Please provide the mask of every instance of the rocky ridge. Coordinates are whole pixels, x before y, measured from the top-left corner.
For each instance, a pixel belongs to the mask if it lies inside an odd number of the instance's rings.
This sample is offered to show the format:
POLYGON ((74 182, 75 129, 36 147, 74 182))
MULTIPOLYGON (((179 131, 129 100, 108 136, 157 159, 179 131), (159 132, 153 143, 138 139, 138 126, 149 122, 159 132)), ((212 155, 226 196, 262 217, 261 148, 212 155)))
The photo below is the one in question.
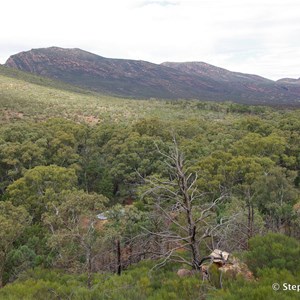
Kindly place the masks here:
POLYGON ((231 101, 249 104, 288 105, 300 106, 300 86, 289 80, 280 80, 276 82, 256 75, 233 72, 201 62, 174 63, 168 62, 157 64, 139 60, 115 59, 107 58, 78 49, 67 49, 55 47, 35 49, 13 55, 8 59, 5 66, 58 80, 94 91, 123 97, 138 98, 189 99, 195 99, 221 101, 231 101))

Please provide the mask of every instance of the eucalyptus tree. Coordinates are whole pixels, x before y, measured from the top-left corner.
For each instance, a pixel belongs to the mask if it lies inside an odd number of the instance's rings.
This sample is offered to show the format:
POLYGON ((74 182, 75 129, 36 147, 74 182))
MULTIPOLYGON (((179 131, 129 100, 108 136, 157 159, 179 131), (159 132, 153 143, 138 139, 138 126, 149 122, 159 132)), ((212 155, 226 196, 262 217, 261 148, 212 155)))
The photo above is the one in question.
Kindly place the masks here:
POLYGON ((269 172, 264 174, 257 179, 255 183, 255 188, 257 192, 256 199, 259 209, 264 216, 267 229, 276 232, 281 232, 290 235, 291 233, 293 220, 294 222, 297 217, 296 211, 292 208, 297 202, 299 198, 299 191, 295 188, 294 184, 297 173, 277 166, 270 169, 269 172))
POLYGON ((58 202, 50 202, 48 211, 43 214, 42 219, 45 226, 49 228, 50 232, 49 245, 58 254, 56 264, 61 267, 79 273, 87 272, 88 277, 86 282, 89 288, 92 284, 92 275, 94 268, 93 264, 97 256, 101 254, 102 243, 101 236, 104 234, 101 228, 101 223, 97 217, 98 214, 103 211, 107 200, 104 196, 95 194, 88 194, 82 191, 74 191, 70 192, 65 192, 62 196, 62 201, 58 202))
POLYGON ((21 235, 24 230, 30 223, 31 219, 25 208, 21 206, 16 207, 9 201, 0 201, 0 222, 1 226, 0 233, 0 289, 3 285, 3 274, 5 265, 9 251, 13 248, 13 244, 16 239, 21 235))
POLYGON ((108 251, 115 250, 115 261, 114 266, 115 272, 119 275, 121 275, 122 269, 135 262, 137 262, 144 258, 148 252, 148 245, 151 241, 149 239, 149 235, 145 235, 143 229, 144 227, 148 227, 149 223, 148 213, 141 210, 132 205, 121 206, 119 204, 112 207, 106 214, 109 221, 104 225, 106 242, 108 246, 108 251))
POLYGON ((206 247, 206 241, 212 238, 220 228, 230 221, 225 218, 218 220, 216 212, 219 205, 225 200, 226 196, 222 191, 217 198, 212 198, 210 193, 205 192, 201 192, 197 184, 198 175, 187 168, 183 153, 180 150, 174 137, 173 147, 168 154, 159 150, 158 151, 165 159, 165 164, 169 171, 169 177, 165 178, 158 176, 151 176, 145 179, 147 187, 144 197, 148 199, 152 205, 154 214, 162 221, 157 231, 146 229, 149 233, 159 238, 162 244, 166 245, 162 254, 164 259, 159 265, 165 264, 169 259, 190 265, 194 269, 199 270, 201 259, 205 255, 199 252, 206 247), (181 250, 186 250, 190 252, 190 260, 183 255, 181 250))
POLYGON ((38 166, 27 171, 24 176, 12 183, 7 189, 9 197, 14 205, 22 205, 26 208, 33 218, 34 222, 39 222, 42 214, 47 211, 48 206, 48 202, 58 199, 61 192, 65 190, 70 190, 75 189, 77 181, 77 177, 74 169, 61 167, 54 165, 48 166, 38 166))

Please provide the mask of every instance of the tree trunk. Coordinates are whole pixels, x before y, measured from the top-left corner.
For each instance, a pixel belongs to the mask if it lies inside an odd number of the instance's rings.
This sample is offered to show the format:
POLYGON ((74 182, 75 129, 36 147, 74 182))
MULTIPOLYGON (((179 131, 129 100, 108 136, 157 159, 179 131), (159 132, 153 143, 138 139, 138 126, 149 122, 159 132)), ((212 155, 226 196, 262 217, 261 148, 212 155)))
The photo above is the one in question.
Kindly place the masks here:
POLYGON ((113 195, 116 196, 119 191, 119 183, 115 181, 113 184, 113 195))
POLYGON ((0 258, 1 259, 0 268, 0 287, 1 289, 4 285, 3 280, 4 266, 6 259, 6 255, 2 253, 3 254, 0 258))
POLYGON ((120 275, 121 275, 122 270, 121 259, 121 250, 120 241, 119 238, 116 242, 116 246, 117 258, 117 274, 120 275))
POLYGON ((251 223, 250 232, 252 238, 254 234, 254 208, 252 202, 251 204, 251 223))
POLYGON ((130 266, 132 264, 133 256, 132 258, 133 254, 132 245, 130 242, 129 247, 129 255, 128 260, 130 266))
POLYGON ((86 257, 87 261, 87 285, 89 289, 92 287, 92 267, 91 254, 91 250, 89 249, 88 248, 86 257))
POLYGON ((85 170, 84 174, 85 188, 86 192, 89 193, 88 181, 87 177, 87 173, 85 170))
POLYGON ((250 239, 253 235, 253 219, 254 217, 253 206, 250 201, 251 200, 248 200, 247 207, 247 240, 246 250, 250 249, 249 248, 249 241, 250 239))
POLYGON ((200 261, 199 256, 200 258, 199 251, 196 240, 194 235, 195 235, 196 230, 195 229, 195 225, 193 231, 194 232, 192 237, 191 239, 191 243, 190 245, 192 253, 193 261, 193 269, 198 270, 200 269, 200 261))
POLYGON ((1 268, 0 273, 0 289, 4 286, 3 283, 3 271, 1 268))
POLYGON ((187 179, 183 170, 183 162, 181 157, 179 156, 176 163, 176 166, 179 179, 179 184, 181 192, 183 197, 183 201, 185 209, 188 226, 189 237, 190 241, 190 246, 192 254, 192 256, 193 262, 192 260, 193 269, 198 270, 200 269, 200 258, 198 246, 198 242, 196 239, 196 227, 195 223, 193 219, 192 212, 191 198, 188 192, 188 184, 187 179))

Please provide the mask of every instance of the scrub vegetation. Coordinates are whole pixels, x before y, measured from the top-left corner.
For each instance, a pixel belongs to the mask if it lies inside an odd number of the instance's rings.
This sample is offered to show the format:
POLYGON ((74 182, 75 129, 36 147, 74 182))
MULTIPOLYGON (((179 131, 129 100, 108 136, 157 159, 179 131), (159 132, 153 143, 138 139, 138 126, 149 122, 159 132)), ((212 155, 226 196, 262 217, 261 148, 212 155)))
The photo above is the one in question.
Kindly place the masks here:
POLYGON ((298 299, 299 291, 272 290, 272 283, 300 285, 300 200, 299 195, 300 173, 300 110, 203 101, 131 100, 111 97, 86 91, 47 79, 0 67, 0 299, 244 299, 298 299), (252 278, 245 278, 243 271, 223 272, 212 263, 205 275, 201 263, 215 248, 225 251, 248 268, 252 278), (176 274, 182 267, 191 271, 189 276, 181 277, 176 274))

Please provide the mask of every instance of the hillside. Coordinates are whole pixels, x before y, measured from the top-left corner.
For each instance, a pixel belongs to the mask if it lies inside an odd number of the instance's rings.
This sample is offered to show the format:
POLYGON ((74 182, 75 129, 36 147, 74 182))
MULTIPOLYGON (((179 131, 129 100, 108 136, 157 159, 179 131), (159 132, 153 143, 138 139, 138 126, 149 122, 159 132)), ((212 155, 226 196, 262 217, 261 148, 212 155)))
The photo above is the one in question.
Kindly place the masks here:
POLYGON ((203 80, 199 80, 196 76, 192 76, 169 68, 143 61, 116 59, 111 59, 102 57, 79 49, 65 49, 54 47, 43 49, 36 49, 11 56, 7 61, 5 65, 16 69, 59 80, 86 88, 94 91, 103 92, 124 97, 143 98, 157 97, 158 98, 197 98, 196 87, 201 87, 201 96, 210 99, 211 95, 214 91, 210 83, 203 80))
POLYGON ((64 82, 49 78, 41 76, 39 76, 29 72, 25 72, 14 68, 7 67, 3 65, 0 65, 0 76, 9 78, 13 81, 15 79, 19 80, 33 84, 46 87, 52 87, 56 89, 67 91, 84 94, 92 94, 91 91, 86 90, 74 85, 71 85, 64 82))
POLYGON ((179 102, 166 103, 165 101, 153 100, 149 101, 145 100, 133 100, 122 98, 118 98, 104 94, 88 92, 77 87, 43 77, 2 66, 0 66, 0 123, 7 123, 12 121, 25 120, 42 120, 54 117, 61 117, 77 121, 83 121, 93 124, 100 122, 130 122, 147 117, 167 120, 175 118, 184 118, 187 114, 191 117, 198 116, 199 112, 194 110, 198 103, 191 104, 179 102))
POLYGON ((221 101, 232 101, 240 103, 253 104, 282 105, 299 106, 300 90, 287 82, 275 82, 259 76, 233 72, 204 63, 195 62, 187 63, 164 63, 160 65, 144 61, 106 58, 78 49, 66 49, 56 47, 36 49, 13 55, 8 59, 5 66, 51 78, 94 91, 127 98, 195 99, 221 101))
POLYGON ((192 100, 149 100, 117 98, 104 94, 88 92, 61 82, 0 66, 0 250, 0 300, 100 299, 107 300, 200 299, 299 299, 296 291, 272 291, 272 283, 299 282, 300 264, 299 140, 299 110, 294 109, 192 100), (211 253, 221 253, 219 258, 214 259, 211 253))
POLYGON ((281 83, 292 84, 300 84, 300 78, 296 79, 292 78, 283 78, 278 80, 277 79, 277 83, 281 83))
POLYGON ((191 74, 208 77, 221 82, 235 83, 236 82, 243 84, 250 83, 254 83, 261 84, 263 83, 272 85, 273 81, 260 76, 229 71, 225 69, 221 68, 202 62, 184 62, 180 63, 172 62, 165 62, 161 64, 163 65, 172 68, 191 74))

